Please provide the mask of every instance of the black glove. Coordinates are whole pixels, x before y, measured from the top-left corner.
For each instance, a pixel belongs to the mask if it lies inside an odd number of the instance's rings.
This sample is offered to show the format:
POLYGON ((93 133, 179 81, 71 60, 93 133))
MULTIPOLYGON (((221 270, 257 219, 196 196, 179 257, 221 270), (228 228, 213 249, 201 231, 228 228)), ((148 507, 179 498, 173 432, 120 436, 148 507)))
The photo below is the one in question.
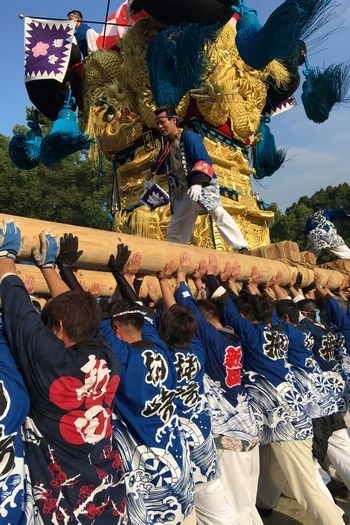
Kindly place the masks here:
POLYGON ((111 271, 114 276, 117 274, 121 274, 125 265, 130 257, 131 252, 125 244, 121 243, 117 245, 117 256, 111 255, 108 262, 108 267, 111 271))
POLYGON ((66 266, 72 266, 79 258, 83 252, 82 250, 78 251, 78 247, 79 239, 71 233, 65 233, 64 236, 60 237, 60 245, 59 252, 56 258, 56 263, 59 269, 66 266))
POLYGON ((294 287, 296 289, 300 289, 302 284, 303 276, 301 272, 298 272, 297 275, 294 287))

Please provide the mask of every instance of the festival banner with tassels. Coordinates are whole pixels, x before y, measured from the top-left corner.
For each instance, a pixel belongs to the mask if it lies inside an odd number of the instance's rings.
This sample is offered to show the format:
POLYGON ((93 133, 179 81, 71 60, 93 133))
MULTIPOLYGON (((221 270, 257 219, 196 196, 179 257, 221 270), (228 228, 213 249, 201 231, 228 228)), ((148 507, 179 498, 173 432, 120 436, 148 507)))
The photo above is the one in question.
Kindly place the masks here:
POLYGON ((70 57, 71 50, 75 27, 75 22, 71 20, 64 21, 60 20, 42 20, 26 17, 25 22, 25 81, 44 79, 53 79, 62 82, 66 73, 70 57))

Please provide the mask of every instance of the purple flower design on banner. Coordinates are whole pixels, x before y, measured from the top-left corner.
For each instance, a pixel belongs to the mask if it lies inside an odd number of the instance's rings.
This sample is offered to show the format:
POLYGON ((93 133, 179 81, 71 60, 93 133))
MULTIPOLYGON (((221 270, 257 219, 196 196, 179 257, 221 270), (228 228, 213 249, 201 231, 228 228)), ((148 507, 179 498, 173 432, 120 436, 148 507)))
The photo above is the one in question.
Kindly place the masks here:
POLYGON ((62 81, 66 72, 68 65, 74 30, 71 21, 52 21, 31 19, 27 18, 25 28, 25 75, 26 81, 37 79, 52 78, 62 81))
POLYGON ((154 183, 151 188, 145 190, 140 197, 140 201, 148 205, 152 212, 157 207, 169 204, 170 201, 169 196, 158 184, 154 183))

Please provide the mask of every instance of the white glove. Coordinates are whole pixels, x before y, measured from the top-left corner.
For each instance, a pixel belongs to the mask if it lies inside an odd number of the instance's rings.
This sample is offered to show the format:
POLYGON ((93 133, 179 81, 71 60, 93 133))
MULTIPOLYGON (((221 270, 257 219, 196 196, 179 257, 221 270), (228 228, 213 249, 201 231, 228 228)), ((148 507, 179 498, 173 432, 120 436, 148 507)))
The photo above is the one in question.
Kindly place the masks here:
POLYGON ((49 269, 55 268, 55 263, 59 250, 59 237, 46 231, 43 231, 39 234, 40 248, 32 247, 32 255, 34 262, 39 268, 44 269, 49 269))
POLYGON ((189 189, 187 193, 189 197, 192 201, 196 202, 200 199, 201 195, 202 186, 199 184, 193 184, 189 189))

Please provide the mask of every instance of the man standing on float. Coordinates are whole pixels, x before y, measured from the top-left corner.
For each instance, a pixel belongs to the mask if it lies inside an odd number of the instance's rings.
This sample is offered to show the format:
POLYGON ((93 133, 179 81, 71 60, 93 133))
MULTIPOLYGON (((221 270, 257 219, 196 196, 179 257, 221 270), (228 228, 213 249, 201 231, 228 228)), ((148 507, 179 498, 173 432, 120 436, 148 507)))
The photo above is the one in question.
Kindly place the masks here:
MULTIPOLYGON (((220 198, 216 175, 210 158, 201 138, 197 133, 180 128, 178 122, 179 120, 174 107, 167 105, 158 107, 155 111, 156 123, 162 138, 162 144, 157 158, 151 168, 151 176, 166 173, 168 180, 172 215, 167 231, 167 241, 189 244, 194 229, 197 216, 202 212, 206 212, 211 216, 224 240, 236 251, 243 253, 249 253, 247 243, 235 221, 223 207, 220 198)), ((150 183, 146 182, 146 187, 150 183)))

